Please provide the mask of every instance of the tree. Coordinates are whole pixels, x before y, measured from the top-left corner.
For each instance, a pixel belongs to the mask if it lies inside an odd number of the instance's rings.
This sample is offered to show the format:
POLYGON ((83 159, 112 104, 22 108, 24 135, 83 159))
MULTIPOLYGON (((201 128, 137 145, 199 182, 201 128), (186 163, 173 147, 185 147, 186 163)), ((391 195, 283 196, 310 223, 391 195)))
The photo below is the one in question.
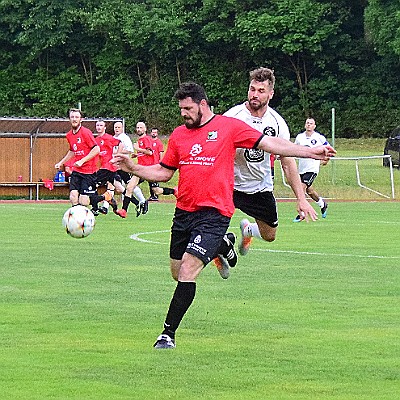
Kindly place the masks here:
POLYGON ((369 0, 368 5, 365 10, 365 20, 366 36, 367 40, 373 44, 378 54, 383 55, 389 55, 394 54, 400 57, 400 0, 369 0))

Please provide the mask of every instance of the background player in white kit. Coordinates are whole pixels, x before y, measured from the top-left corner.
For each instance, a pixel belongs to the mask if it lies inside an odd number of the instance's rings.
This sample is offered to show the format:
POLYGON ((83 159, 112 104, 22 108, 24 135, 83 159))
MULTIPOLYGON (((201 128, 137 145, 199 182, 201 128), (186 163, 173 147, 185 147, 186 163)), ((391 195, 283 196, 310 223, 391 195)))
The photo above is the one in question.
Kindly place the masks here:
MULTIPOLYGON (((237 149, 234 168, 235 175, 234 194, 234 206, 255 219, 255 223, 250 223, 249 219, 243 219, 240 224, 242 236, 239 243, 239 253, 243 255, 247 254, 253 237, 258 237, 270 242, 275 240, 278 223, 278 217, 276 203, 273 193, 273 181, 271 171, 270 154, 258 149, 237 149)), ((248 92, 248 101, 230 109, 224 115, 239 119, 268 136, 276 136, 290 141, 290 133, 286 122, 277 112, 268 106, 269 102, 272 98, 274 93, 275 78, 274 73, 271 69, 261 67, 250 72, 250 82, 248 92)), ((307 200, 300 180, 295 159, 291 157, 280 157, 281 163, 287 180, 297 199, 297 210, 302 219, 317 220, 317 214, 307 200)))
MULTIPOLYGON (((303 187, 305 191, 318 205, 321 209, 322 218, 326 218, 328 205, 326 201, 316 192, 312 185, 319 172, 320 165, 326 165, 327 161, 322 162, 311 159, 299 159, 298 164, 298 169, 303 187)), ((325 137, 317 131, 315 131, 316 125, 314 118, 307 118, 305 125, 305 131, 296 136, 295 143, 303 146, 314 147, 329 144, 325 137)), ((293 222, 300 222, 301 220, 300 215, 297 215, 293 222)))
MULTIPOLYGON (((138 181, 138 178, 124 171, 121 170, 117 171, 117 175, 126 186, 126 188, 123 187, 122 183, 117 180, 115 181, 115 185, 118 191, 122 193, 124 197, 122 209, 119 209, 115 212, 122 218, 126 218, 127 214, 127 210, 129 206, 130 202, 134 203, 136 207, 136 215, 138 216, 141 211, 141 204, 145 204, 146 200, 141 190, 137 185, 138 181), (133 193, 137 196, 139 200, 137 200, 133 193)), ((123 126, 122 122, 117 121, 114 126, 115 137, 119 139, 123 144, 126 152, 130 154, 134 154, 134 149, 133 144, 131 140, 127 134, 123 132, 123 126)))

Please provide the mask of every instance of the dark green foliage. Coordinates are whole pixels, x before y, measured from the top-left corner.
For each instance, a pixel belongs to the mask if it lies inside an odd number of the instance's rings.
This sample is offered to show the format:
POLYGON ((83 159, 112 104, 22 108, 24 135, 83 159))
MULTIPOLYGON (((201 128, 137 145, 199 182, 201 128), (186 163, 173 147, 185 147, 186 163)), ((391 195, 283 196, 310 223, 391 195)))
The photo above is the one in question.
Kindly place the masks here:
POLYGON ((259 66, 269 66, 275 70, 277 78, 275 96, 271 104, 283 114, 294 133, 302 128, 305 117, 311 114, 317 118, 319 127, 329 130, 332 106, 336 109, 337 135, 345 137, 385 136, 398 124, 399 74, 399 18, 395 12, 398 8, 392 1, 358 1, 276 0, 260 1, 218 0, 147 0, 139 1, 117 0, 14 1, 2 0, 0 4, 0 115, 35 116, 64 116, 67 109, 80 103, 88 116, 122 116, 126 118, 128 130, 132 130, 139 118, 167 133, 181 121, 173 94, 180 82, 193 79, 204 85, 217 113, 247 99, 248 71, 259 66))

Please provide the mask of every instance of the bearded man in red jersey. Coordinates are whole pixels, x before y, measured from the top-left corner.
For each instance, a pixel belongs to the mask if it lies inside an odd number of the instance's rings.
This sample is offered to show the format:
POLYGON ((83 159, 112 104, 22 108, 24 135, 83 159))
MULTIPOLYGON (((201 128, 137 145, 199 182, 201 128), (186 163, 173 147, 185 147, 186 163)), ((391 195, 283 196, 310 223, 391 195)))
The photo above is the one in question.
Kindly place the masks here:
POLYGON ((276 137, 266 136, 238 119, 214 114, 211 109, 204 89, 196 83, 188 82, 181 85, 175 94, 185 124, 177 127, 170 136, 166 152, 160 164, 149 166, 138 165, 124 155, 117 154, 112 161, 120 168, 133 173, 143 179, 153 181, 165 182, 171 179, 175 171, 179 170, 177 202, 171 231, 170 250, 170 265, 172 276, 177 282, 164 324, 164 328, 154 344, 155 349, 171 349, 176 347, 174 334, 195 296, 197 278, 201 271, 215 256, 227 262, 232 261, 231 255, 235 252, 232 241, 226 232, 235 209, 233 202, 234 170, 234 161, 237 148, 258 148, 277 155, 325 160, 335 155, 336 151, 330 146, 320 146, 312 149, 296 145, 289 141, 276 137))
MULTIPOLYGON (((100 149, 96 142, 93 134, 89 129, 82 126, 83 115, 80 109, 69 109, 69 117, 71 125, 71 130, 67 132, 66 137, 69 144, 69 151, 59 162, 55 164, 55 168, 60 170, 65 163, 74 157, 73 171, 69 179, 70 191, 70 201, 72 206, 80 204, 86 206, 90 205, 90 198, 96 195, 96 176, 98 156, 100 149)), ((112 196, 107 196, 106 200, 110 200, 112 196)))

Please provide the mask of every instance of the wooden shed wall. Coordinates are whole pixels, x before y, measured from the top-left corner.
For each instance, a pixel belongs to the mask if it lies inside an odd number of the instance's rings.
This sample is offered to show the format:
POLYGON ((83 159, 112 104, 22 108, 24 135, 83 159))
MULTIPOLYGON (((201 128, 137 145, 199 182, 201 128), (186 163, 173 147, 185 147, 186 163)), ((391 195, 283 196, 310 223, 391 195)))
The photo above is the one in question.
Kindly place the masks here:
MULTIPOLYGON (((21 175, 24 182, 30 181, 30 173, 29 169, 30 161, 30 138, 22 137, 0 137, 0 182, 16 182, 21 175)), ((56 171, 54 165, 65 155, 68 150, 68 144, 65 138, 51 137, 38 137, 33 140, 32 155, 32 181, 38 181, 41 179, 53 179, 56 171)))

